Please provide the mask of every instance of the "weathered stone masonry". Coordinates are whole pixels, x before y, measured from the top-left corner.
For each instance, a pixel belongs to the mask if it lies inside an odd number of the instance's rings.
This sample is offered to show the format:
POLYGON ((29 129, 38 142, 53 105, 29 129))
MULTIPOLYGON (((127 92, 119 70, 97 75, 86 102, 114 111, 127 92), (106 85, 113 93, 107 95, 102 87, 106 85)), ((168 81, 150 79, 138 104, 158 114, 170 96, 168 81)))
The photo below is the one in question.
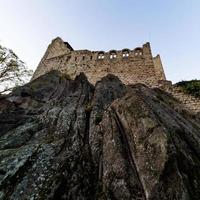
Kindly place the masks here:
POLYGON ((123 83, 128 84, 143 83, 149 86, 154 87, 160 87, 166 90, 181 102, 189 109, 195 112, 200 112, 200 103, 199 99, 191 98, 186 95, 180 94, 173 86, 171 87, 171 82, 166 80, 165 74, 163 68, 160 56, 153 57, 151 50, 150 43, 145 43, 142 47, 138 47, 132 50, 128 49, 124 49, 119 51, 115 50, 112 50, 108 52, 100 51, 78 50, 74 50, 69 44, 58 37, 59 38, 54 39, 47 49, 45 54, 39 64, 34 74, 32 80, 50 71, 55 69, 60 71, 65 74, 69 75, 72 80, 76 76, 82 72, 84 72, 91 83, 94 84, 98 81, 103 77, 110 73, 116 75, 123 83))
POLYGON ((159 55, 153 58, 151 51, 150 44, 148 43, 144 44, 143 47, 139 47, 134 49, 135 50, 124 49, 120 51, 112 50, 108 52, 100 51, 78 50, 74 50, 69 44, 65 42, 60 38, 55 38, 49 46, 36 71, 32 79, 34 79, 43 74, 54 69, 56 69, 64 73, 67 73, 72 79, 81 72, 84 72, 88 78, 89 81, 94 84, 103 77, 109 73, 111 73, 119 77, 122 82, 126 84, 132 84, 140 82, 151 86, 155 86, 161 81, 166 80, 161 61, 159 55))
POLYGON ((185 107, 186 109, 190 110, 194 113, 200 113, 200 98, 195 97, 184 93, 180 87, 174 86, 168 91, 168 92, 181 102, 185 107))

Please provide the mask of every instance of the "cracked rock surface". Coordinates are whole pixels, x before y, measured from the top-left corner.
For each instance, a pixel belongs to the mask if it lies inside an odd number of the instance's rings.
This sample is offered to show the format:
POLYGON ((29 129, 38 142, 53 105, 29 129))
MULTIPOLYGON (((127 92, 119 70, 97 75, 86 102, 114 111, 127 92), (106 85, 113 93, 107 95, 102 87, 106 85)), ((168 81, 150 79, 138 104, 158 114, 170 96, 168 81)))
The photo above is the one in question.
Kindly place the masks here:
POLYGON ((54 199, 83 200, 104 200, 108 199, 115 200, 200 200, 200 120, 199 115, 195 115, 185 110, 173 97, 158 89, 151 89, 141 84, 130 86, 123 85, 115 75, 107 75, 94 86, 90 84, 84 74, 77 76, 75 80, 70 80, 65 76, 56 71, 44 75, 22 87, 18 88, 9 95, 0 97, 0 200, 54 199))

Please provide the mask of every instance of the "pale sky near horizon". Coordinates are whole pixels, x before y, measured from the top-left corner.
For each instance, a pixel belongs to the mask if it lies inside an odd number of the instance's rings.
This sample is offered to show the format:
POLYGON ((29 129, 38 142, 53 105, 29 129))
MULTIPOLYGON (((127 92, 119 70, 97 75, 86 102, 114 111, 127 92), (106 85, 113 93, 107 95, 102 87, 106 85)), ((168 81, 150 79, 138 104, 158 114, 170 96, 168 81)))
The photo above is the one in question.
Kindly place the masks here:
POLYGON ((0 44, 12 49, 19 57, 23 61, 34 70, 37 66, 51 40, 58 36, 69 43, 75 49, 103 50, 107 51, 111 49, 115 49, 119 50, 125 48, 133 49, 138 46, 140 46, 148 41, 151 42, 152 50, 154 56, 159 53, 162 59, 165 72, 168 80, 175 82, 182 80, 200 79, 200 0, 169 0, 165 1, 157 0, 77 0, 0 0, 0 44))

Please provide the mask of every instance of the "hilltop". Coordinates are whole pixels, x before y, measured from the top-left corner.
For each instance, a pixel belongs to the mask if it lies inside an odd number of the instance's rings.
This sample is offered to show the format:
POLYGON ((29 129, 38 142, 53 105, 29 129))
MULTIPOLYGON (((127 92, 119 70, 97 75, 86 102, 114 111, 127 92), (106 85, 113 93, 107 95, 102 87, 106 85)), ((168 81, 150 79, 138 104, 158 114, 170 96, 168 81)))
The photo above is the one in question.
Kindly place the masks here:
POLYGON ((94 86, 89 83, 83 72, 73 80, 57 71, 52 71, 17 89, 10 94, 0 99, 0 178, 0 199, 7 199, 75 199, 136 199, 147 200, 175 199, 180 200, 185 199, 200 200, 200 119, 198 115, 185 109, 183 105, 171 95, 160 89, 152 89, 142 84, 138 84, 130 86, 124 85, 116 76, 108 74, 99 81, 94 86))

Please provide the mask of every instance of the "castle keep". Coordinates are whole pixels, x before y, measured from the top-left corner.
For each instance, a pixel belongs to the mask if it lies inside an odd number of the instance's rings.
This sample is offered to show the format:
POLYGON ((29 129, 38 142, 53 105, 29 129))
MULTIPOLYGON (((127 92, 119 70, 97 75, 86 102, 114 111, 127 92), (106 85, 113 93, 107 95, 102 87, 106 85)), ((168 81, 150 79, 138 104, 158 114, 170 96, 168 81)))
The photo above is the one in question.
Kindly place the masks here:
POLYGON ((142 47, 138 47, 134 49, 112 50, 108 52, 100 51, 79 50, 75 50, 66 42, 65 42, 60 38, 55 38, 52 42, 48 47, 45 54, 39 64, 34 74, 33 79, 34 79, 52 70, 58 70, 69 75, 72 79, 81 72, 84 72, 91 83, 94 84, 103 77, 110 73, 116 75, 123 83, 127 84, 144 83, 150 86, 157 86, 166 80, 161 61, 160 56, 153 57, 151 50, 150 43, 145 43, 142 47))

